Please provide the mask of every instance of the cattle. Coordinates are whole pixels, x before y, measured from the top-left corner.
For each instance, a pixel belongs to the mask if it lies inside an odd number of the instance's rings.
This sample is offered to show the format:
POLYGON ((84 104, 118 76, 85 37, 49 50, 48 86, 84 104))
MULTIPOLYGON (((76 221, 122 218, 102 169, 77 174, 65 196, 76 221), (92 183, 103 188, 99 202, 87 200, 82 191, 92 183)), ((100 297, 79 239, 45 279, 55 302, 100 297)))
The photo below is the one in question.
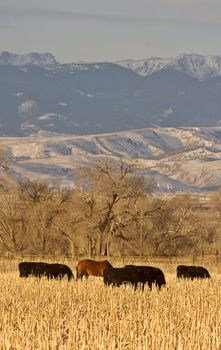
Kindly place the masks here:
POLYGON ((44 276, 48 278, 49 279, 62 279, 62 278, 67 276, 68 280, 69 280, 74 277, 72 272, 70 268, 67 266, 63 264, 54 263, 34 262, 22 262, 18 265, 20 277, 28 277, 30 276, 39 277, 39 278, 44 276))
POLYGON ((67 277, 69 281, 74 277, 74 276, 71 270, 67 265, 56 263, 52 263, 48 266, 47 270, 46 275, 49 279, 52 278, 60 279, 64 277, 67 277))
POLYGON ((78 263, 76 267, 77 274, 76 277, 78 279, 82 279, 84 275, 87 278, 89 275, 94 276, 98 276, 103 277, 103 274, 105 270, 112 267, 112 266, 107 260, 101 261, 96 261, 88 259, 84 259, 79 262, 78 263))
POLYGON ((110 268, 104 271, 104 284, 109 285, 119 286, 123 284, 131 284, 136 289, 140 283, 143 291, 145 284, 147 284, 151 290, 153 284, 155 284, 157 288, 161 289, 162 286, 166 284, 165 277, 162 271, 158 268, 153 267, 149 266, 142 266, 126 265, 125 267, 119 268, 110 268))
POLYGON ((211 278, 211 277, 207 269, 201 266, 194 266, 180 265, 178 266, 177 267, 177 278, 188 278, 192 280, 198 278, 211 278))

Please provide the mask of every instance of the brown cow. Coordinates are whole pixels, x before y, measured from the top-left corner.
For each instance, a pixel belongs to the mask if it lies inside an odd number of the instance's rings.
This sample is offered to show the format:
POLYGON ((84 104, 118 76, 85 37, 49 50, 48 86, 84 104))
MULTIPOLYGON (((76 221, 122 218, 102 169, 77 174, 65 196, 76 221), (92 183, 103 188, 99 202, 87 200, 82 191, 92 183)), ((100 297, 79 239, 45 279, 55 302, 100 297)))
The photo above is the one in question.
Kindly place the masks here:
POLYGON ((109 268, 113 266, 106 260, 104 261, 96 261, 88 259, 86 259, 79 261, 76 267, 76 269, 77 273, 76 278, 81 278, 82 280, 83 276, 87 277, 90 275, 94 276, 98 276, 103 277, 104 270, 109 268))

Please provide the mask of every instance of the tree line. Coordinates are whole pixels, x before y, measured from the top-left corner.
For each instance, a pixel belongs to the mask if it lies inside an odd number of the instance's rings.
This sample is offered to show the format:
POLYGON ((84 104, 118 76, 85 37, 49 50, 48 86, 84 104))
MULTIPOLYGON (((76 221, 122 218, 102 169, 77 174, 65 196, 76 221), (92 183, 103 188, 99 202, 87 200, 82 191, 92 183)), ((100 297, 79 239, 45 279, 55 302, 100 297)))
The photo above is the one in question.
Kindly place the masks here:
MULTIPOLYGON (((168 196, 161 194, 156 195, 154 178, 148 180, 136 173, 134 164, 129 164, 121 159, 117 162, 104 159, 91 164, 80 167, 75 175, 75 187, 71 189, 54 187, 45 181, 39 180, 23 179, 19 181, 13 181, 11 177, 2 177, 0 185, 0 248, 1 254, 9 253, 13 255, 62 256, 114 256, 132 255, 147 256, 176 256, 212 254, 218 254, 221 248, 219 223, 221 214, 221 192, 212 193, 206 205, 201 205, 200 196, 186 193, 168 196)), ((0 161, 3 171, 7 172, 9 168, 5 158, 0 153, 0 161)))

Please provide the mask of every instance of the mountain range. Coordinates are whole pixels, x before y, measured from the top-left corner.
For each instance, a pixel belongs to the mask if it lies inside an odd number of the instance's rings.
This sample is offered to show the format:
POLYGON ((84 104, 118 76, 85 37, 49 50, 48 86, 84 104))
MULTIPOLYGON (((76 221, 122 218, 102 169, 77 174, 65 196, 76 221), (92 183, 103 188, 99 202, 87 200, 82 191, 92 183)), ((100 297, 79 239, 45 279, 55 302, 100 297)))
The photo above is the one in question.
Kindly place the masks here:
POLYGON ((217 56, 213 55, 205 56, 197 54, 183 54, 173 58, 163 58, 155 57, 144 60, 132 60, 120 61, 117 63, 131 70, 142 76, 147 76, 162 70, 169 69, 184 73, 200 81, 210 79, 221 75, 221 56, 217 56))
POLYGON ((196 54, 181 55, 175 58, 152 58, 137 61, 129 60, 117 62, 98 62, 88 63, 82 62, 66 64, 59 63, 51 53, 32 53, 20 55, 2 51, 0 55, 0 136, 29 136, 36 133, 43 132, 55 134, 90 135, 156 127, 176 128, 185 127, 216 127, 221 125, 221 56, 204 56, 196 54))
POLYGON ((103 158, 118 161, 120 158, 129 163, 135 163, 135 173, 141 175, 148 181, 154 181, 154 191, 162 193, 187 192, 204 192, 213 191, 221 188, 221 127, 197 128, 151 128, 105 134, 77 136, 64 134, 57 135, 44 132, 40 132, 34 135, 23 137, 0 137, 0 148, 5 150, 7 156, 10 161, 11 174, 16 178, 45 179, 56 186, 74 186, 76 170, 79 166, 86 165, 103 158))

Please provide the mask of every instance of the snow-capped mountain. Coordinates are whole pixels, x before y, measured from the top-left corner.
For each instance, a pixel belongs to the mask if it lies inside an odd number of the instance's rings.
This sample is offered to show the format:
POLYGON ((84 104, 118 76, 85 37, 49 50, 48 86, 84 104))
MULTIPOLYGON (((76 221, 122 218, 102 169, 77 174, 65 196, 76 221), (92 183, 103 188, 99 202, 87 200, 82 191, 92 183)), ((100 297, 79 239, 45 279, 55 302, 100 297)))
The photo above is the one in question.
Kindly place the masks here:
MULTIPOLYGON (((208 55, 206 56, 198 54, 183 54, 174 58, 172 57, 167 58, 153 57, 142 60, 130 60, 118 61, 114 63, 133 71, 141 76, 148 76, 159 71, 167 69, 175 70, 186 74, 200 81, 216 77, 221 75, 221 56, 215 55, 208 55)), ((95 62, 91 63, 86 63, 82 62, 80 63, 60 64, 51 53, 39 53, 35 52, 24 54, 16 54, 5 51, 5 52, 0 53, 0 65, 12 65, 16 66, 33 65, 38 65, 48 67, 49 70, 53 69, 61 71, 88 70, 102 69, 106 63, 95 62)))
POLYGON ((36 52, 25 54, 16 54, 5 51, 0 54, 0 65, 12 65, 16 66, 31 65, 38 65, 42 66, 49 65, 54 65, 58 63, 55 58, 51 53, 36 53, 36 52))
POLYGON ((17 138, 0 137, 0 148, 4 149, 12 163, 11 167, 16 177, 23 177, 45 179, 57 186, 74 186, 74 173, 78 167, 103 158, 119 160, 120 158, 127 162, 135 162, 137 173, 148 179, 154 180, 156 185, 155 191, 165 192, 188 191, 197 192, 211 191, 221 188, 221 127, 214 128, 153 128, 119 132, 115 133, 83 136, 65 135, 58 135, 42 132, 27 137, 17 138))
POLYGON ((144 60, 133 60, 119 61, 118 64, 131 70, 142 76, 147 76, 156 72, 160 71, 164 69, 170 69, 182 72, 200 81, 201 81, 219 76, 221 76, 221 56, 210 55, 206 56, 201 55, 197 54, 182 54, 175 58, 151 58, 144 60))
POLYGON ((0 57, 0 101, 0 136, 26 136, 41 131, 82 135, 105 133, 153 127, 172 127, 221 126, 221 69, 220 56, 182 55, 174 59, 166 59, 154 58, 144 61, 128 61, 120 64, 104 62, 59 64, 51 54, 37 54, 17 55, 3 52, 0 57))
POLYGON ((145 76, 143 77, 150 75, 163 69, 171 62, 172 58, 170 58, 151 57, 147 59, 141 60, 132 60, 132 59, 121 61, 117 61, 116 63, 123 67, 127 68, 140 75, 141 76, 145 76))

